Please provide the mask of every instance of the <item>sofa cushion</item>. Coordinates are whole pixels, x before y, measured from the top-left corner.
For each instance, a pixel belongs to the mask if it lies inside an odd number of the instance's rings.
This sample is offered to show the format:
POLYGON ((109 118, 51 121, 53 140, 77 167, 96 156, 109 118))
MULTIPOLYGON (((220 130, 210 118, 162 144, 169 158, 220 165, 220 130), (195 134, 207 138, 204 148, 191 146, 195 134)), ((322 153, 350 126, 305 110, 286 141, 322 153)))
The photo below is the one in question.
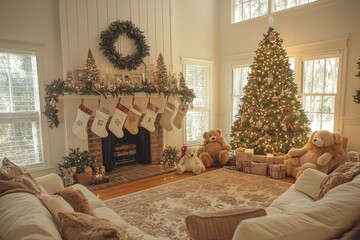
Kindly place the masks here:
POLYGON ((311 169, 309 168, 304 171, 295 182, 295 189, 305 194, 313 199, 316 197, 320 190, 320 186, 322 182, 326 177, 327 175, 315 169, 311 169))
POLYGON ((76 184, 72 186, 72 187, 81 191, 88 200, 90 205, 92 209, 95 209, 99 207, 104 207, 106 206, 104 202, 102 201, 96 196, 87 188, 83 185, 79 184, 76 184))
POLYGON ((329 227, 302 213, 285 213, 283 214, 276 214, 263 217, 248 219, 241 222, 236 229, 232 239, 235 240, 242 239, 261 240, 265 239, 288 240, 288 239, 295 240, 313 239, 320 240, 330 239, 334 234, 332 230, 329 227))
POLYGON ((35 179, 39 185, 45 189, 48 194, 52 195, 56 193, 57 193, 64 188, 62 179, 61 178, 58 174, 54 173, 52 173, 47 175, 35 178, 35 179))
POLYGON ((95 216, 95 214, 93 210, 90 206, 88 200, 81 191, 72 187, 69 187, 62 189, 59 193, 61 197, 67 201, 73 208, 75 212, 78 212, 90 215, 95 216))
POLYGON ((70 204, 64 200, 61 196, 57 195, 47 195, 44 194, 36 196, 43 202, 46 207, 50 212, 58 224, 60 222, 59 220, 58 213, 61 212, 74 212, 74 210, 70 204))
POLYGON ((60 212, 59 214, 61 230, 63 235, 66 240, 98 240, 105 239, 103 240, 114 239, 131 239, 125 231, 108 220, 106 219, 98 218, 81 213, 76 212, 72 213, 66 213, 60 212))
POLYGON ((221 211, 217 212, 203 213, 189 215, 185 218, 186 228, 188 234, 191 239, 215 239, 220 240, 231 239, 237 226, 242 220, 250 218, 258 217, 267 215, 264 209, 254 208, 244 208, 242 209, 234 209, 221 211))
POLYGON ((51 240, 58 239, 62 239, 60 233, 58 232, 56 224, 51 214, 42 203, 35 195, 27 193, 11 193, 0 198, 0 238, 5 240, 10 239, 22 240, 23 239, 40 239, 44 240, 47 239, 51 240))

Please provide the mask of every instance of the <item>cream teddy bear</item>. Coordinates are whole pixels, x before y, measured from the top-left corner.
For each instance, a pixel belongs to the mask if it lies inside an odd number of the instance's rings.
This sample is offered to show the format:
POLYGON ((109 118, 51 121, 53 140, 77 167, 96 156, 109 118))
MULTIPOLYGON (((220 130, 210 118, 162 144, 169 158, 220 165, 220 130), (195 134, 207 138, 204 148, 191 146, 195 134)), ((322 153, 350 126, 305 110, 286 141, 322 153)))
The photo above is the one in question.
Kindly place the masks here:
POLYGON ((285 157, 285 166, 286 174, 293 177, 298 178, 302 173, 305 169, 310 168, 316 169, 324 173, 328 174, 330 170, 334 169, 345 162, 346 158, 345 152, 342 145, 342 137, 338 132, 332 133, 325 130, 313 132, 308 142, 304 147, 300 148, 296 148, 290 149, 288 153, 285 157))
POLYGON ((185 151, 185 155, 182 157, 177 165, 177 173, 180 174, 181 174, 186 171, 191 171, 195 174, 199 174, 203 171, 205 171, 205 167, 198 157, 197 156, 197 148, 195 147, 187 147, 185 151))

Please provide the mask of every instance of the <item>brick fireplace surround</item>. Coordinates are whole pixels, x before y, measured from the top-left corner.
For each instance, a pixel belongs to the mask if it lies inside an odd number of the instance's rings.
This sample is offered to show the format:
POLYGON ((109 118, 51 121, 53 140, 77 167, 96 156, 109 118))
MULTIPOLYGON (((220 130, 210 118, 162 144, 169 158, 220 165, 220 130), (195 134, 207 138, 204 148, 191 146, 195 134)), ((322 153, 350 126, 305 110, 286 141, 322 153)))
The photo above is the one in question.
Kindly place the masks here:
MULTIPOLYGON (((151 164, 159 164, 160 155, 162 151, 163 141, 163 129, 160 124, 160 120, 161 114, 158 114, 154 125, 155 127, 155 131, 151 132, 150 133, 150 142, 151 160, 151 164)), ((94 117, 92 117, 89 121, 87 126, 88 132, 88 147, 90 155, 95 156, 96 158, 97 164, 101 165, 103 162, 102 143, 102 139, 91 131, 91 126, 93 122, 94 117)), ((139 123, 141 123, 143 116, 140 119, 139 123)), ((108 122, 109 123, 111 119, 111 117, 108 122)))

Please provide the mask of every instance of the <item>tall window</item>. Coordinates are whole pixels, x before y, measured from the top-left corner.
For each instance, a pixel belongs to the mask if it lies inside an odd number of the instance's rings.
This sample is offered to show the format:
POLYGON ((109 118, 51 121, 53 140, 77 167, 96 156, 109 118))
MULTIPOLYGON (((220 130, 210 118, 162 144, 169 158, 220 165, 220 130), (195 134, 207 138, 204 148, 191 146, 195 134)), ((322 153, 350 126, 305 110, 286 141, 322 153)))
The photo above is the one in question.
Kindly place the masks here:
POLYGON ((334 57, 332 58, 323 58, 303 61, 302 66, 303 70, 302 83, 302 102, 304 110, 308 117, 311 123, 311 130, 323 130, 334 131, 334 126, 335 104, 337 96, 337 89, 339 65, 339 57, 334 57))
POLYGON ((235 23, 265 15, 270 13, 280 11, 286 9, 291 8, 313 2, 318 0, 232 0, 232 22, 235 23))
POLYGON ((247 78, 250 71, 250 67, 236 67, 238 68, 233 68, 232 72, 233 80, 233 94, 232 98, 233 108, 232 112, 231 125, 235 119, 235 117, 238 113, 239 111, 239 107, 241 104, 241 99, 243 96, 243 90, 247 83, 247 78))
POLYGON ((38 82, 37 63, 35 53, 31 52, 21 52, 0 50, 0 157, 6 157, 17 164, 24 165, 29 165, 33 167, 37 166, 43 162, 42 140, 41 136, 40 119, 41 114, 39 100, 39 89, 38 82))
POLYGON ((185 77, 188 87, 193 89, 196 96, 193 103, 194 107, 189 109, 186 115, 186 134, 185 132, 186 143, 189 145, 193 145, 201 143, 203 139, 203 133, 210 129, 210 118, 211 120, 210 109, 211 104, 210 101, 210 88, 212 76, 212 63, 199 61, 200 62, 183 60, 184 71, 185 73, 185 77))

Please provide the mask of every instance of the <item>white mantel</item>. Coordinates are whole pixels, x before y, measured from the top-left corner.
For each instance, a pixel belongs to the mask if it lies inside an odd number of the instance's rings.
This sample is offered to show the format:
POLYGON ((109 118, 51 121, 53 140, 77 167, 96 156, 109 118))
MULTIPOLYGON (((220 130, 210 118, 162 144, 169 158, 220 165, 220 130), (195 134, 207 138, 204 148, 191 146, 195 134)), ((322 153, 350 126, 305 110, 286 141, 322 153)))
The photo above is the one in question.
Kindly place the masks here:
MULTIPOLYGON (((59 108, 60 110, 59 114, 59 118, 60 124, 64 124, 65 128, 65 138, 66 149, 78 147, 83 150, 88 150, 88 141, 79 139, 72 131, 72 126, 75 120, 77 115, 77 111, 82 99, 84 99, 84 105, 94 111, 93 112, 92 117, 94 117, 100 99, 100 106, 106 108, 110 111, 110 115, 112 115, 115 109, 118 99, 111 96, 105 98, 102 96, 98 96, 90 95, 92 96, 82 95, 66 95, 60 98, 59 108)), ((134 104, 140 106, 143 110, 143 115, 146 111, 146 107, 150 97, 151 102, 159 107, 159 113, 163 113, 166 102, 166 97, 162 95, 160 96, 157 94, 148 95, 144 93, 136 93, 134 97, 132 96, 121 96, 121 103, 130 109, 134 98, 134 104)), ((169 97, 169 101, 177 106, 178 106, 179 102, 177 97, 169 97)), ((176 135, 180 137, 181 141, 178 143, 181 143, 183 138, 179 136, 179 130, 175 129, 168 133, 172 134, 174 132, 178 133, 176 135)), ((165 139, 167 134, 164 134, 164 142, 166 143, 165 139)), ((176 113, 175 111, 174 117, 176 113)))

